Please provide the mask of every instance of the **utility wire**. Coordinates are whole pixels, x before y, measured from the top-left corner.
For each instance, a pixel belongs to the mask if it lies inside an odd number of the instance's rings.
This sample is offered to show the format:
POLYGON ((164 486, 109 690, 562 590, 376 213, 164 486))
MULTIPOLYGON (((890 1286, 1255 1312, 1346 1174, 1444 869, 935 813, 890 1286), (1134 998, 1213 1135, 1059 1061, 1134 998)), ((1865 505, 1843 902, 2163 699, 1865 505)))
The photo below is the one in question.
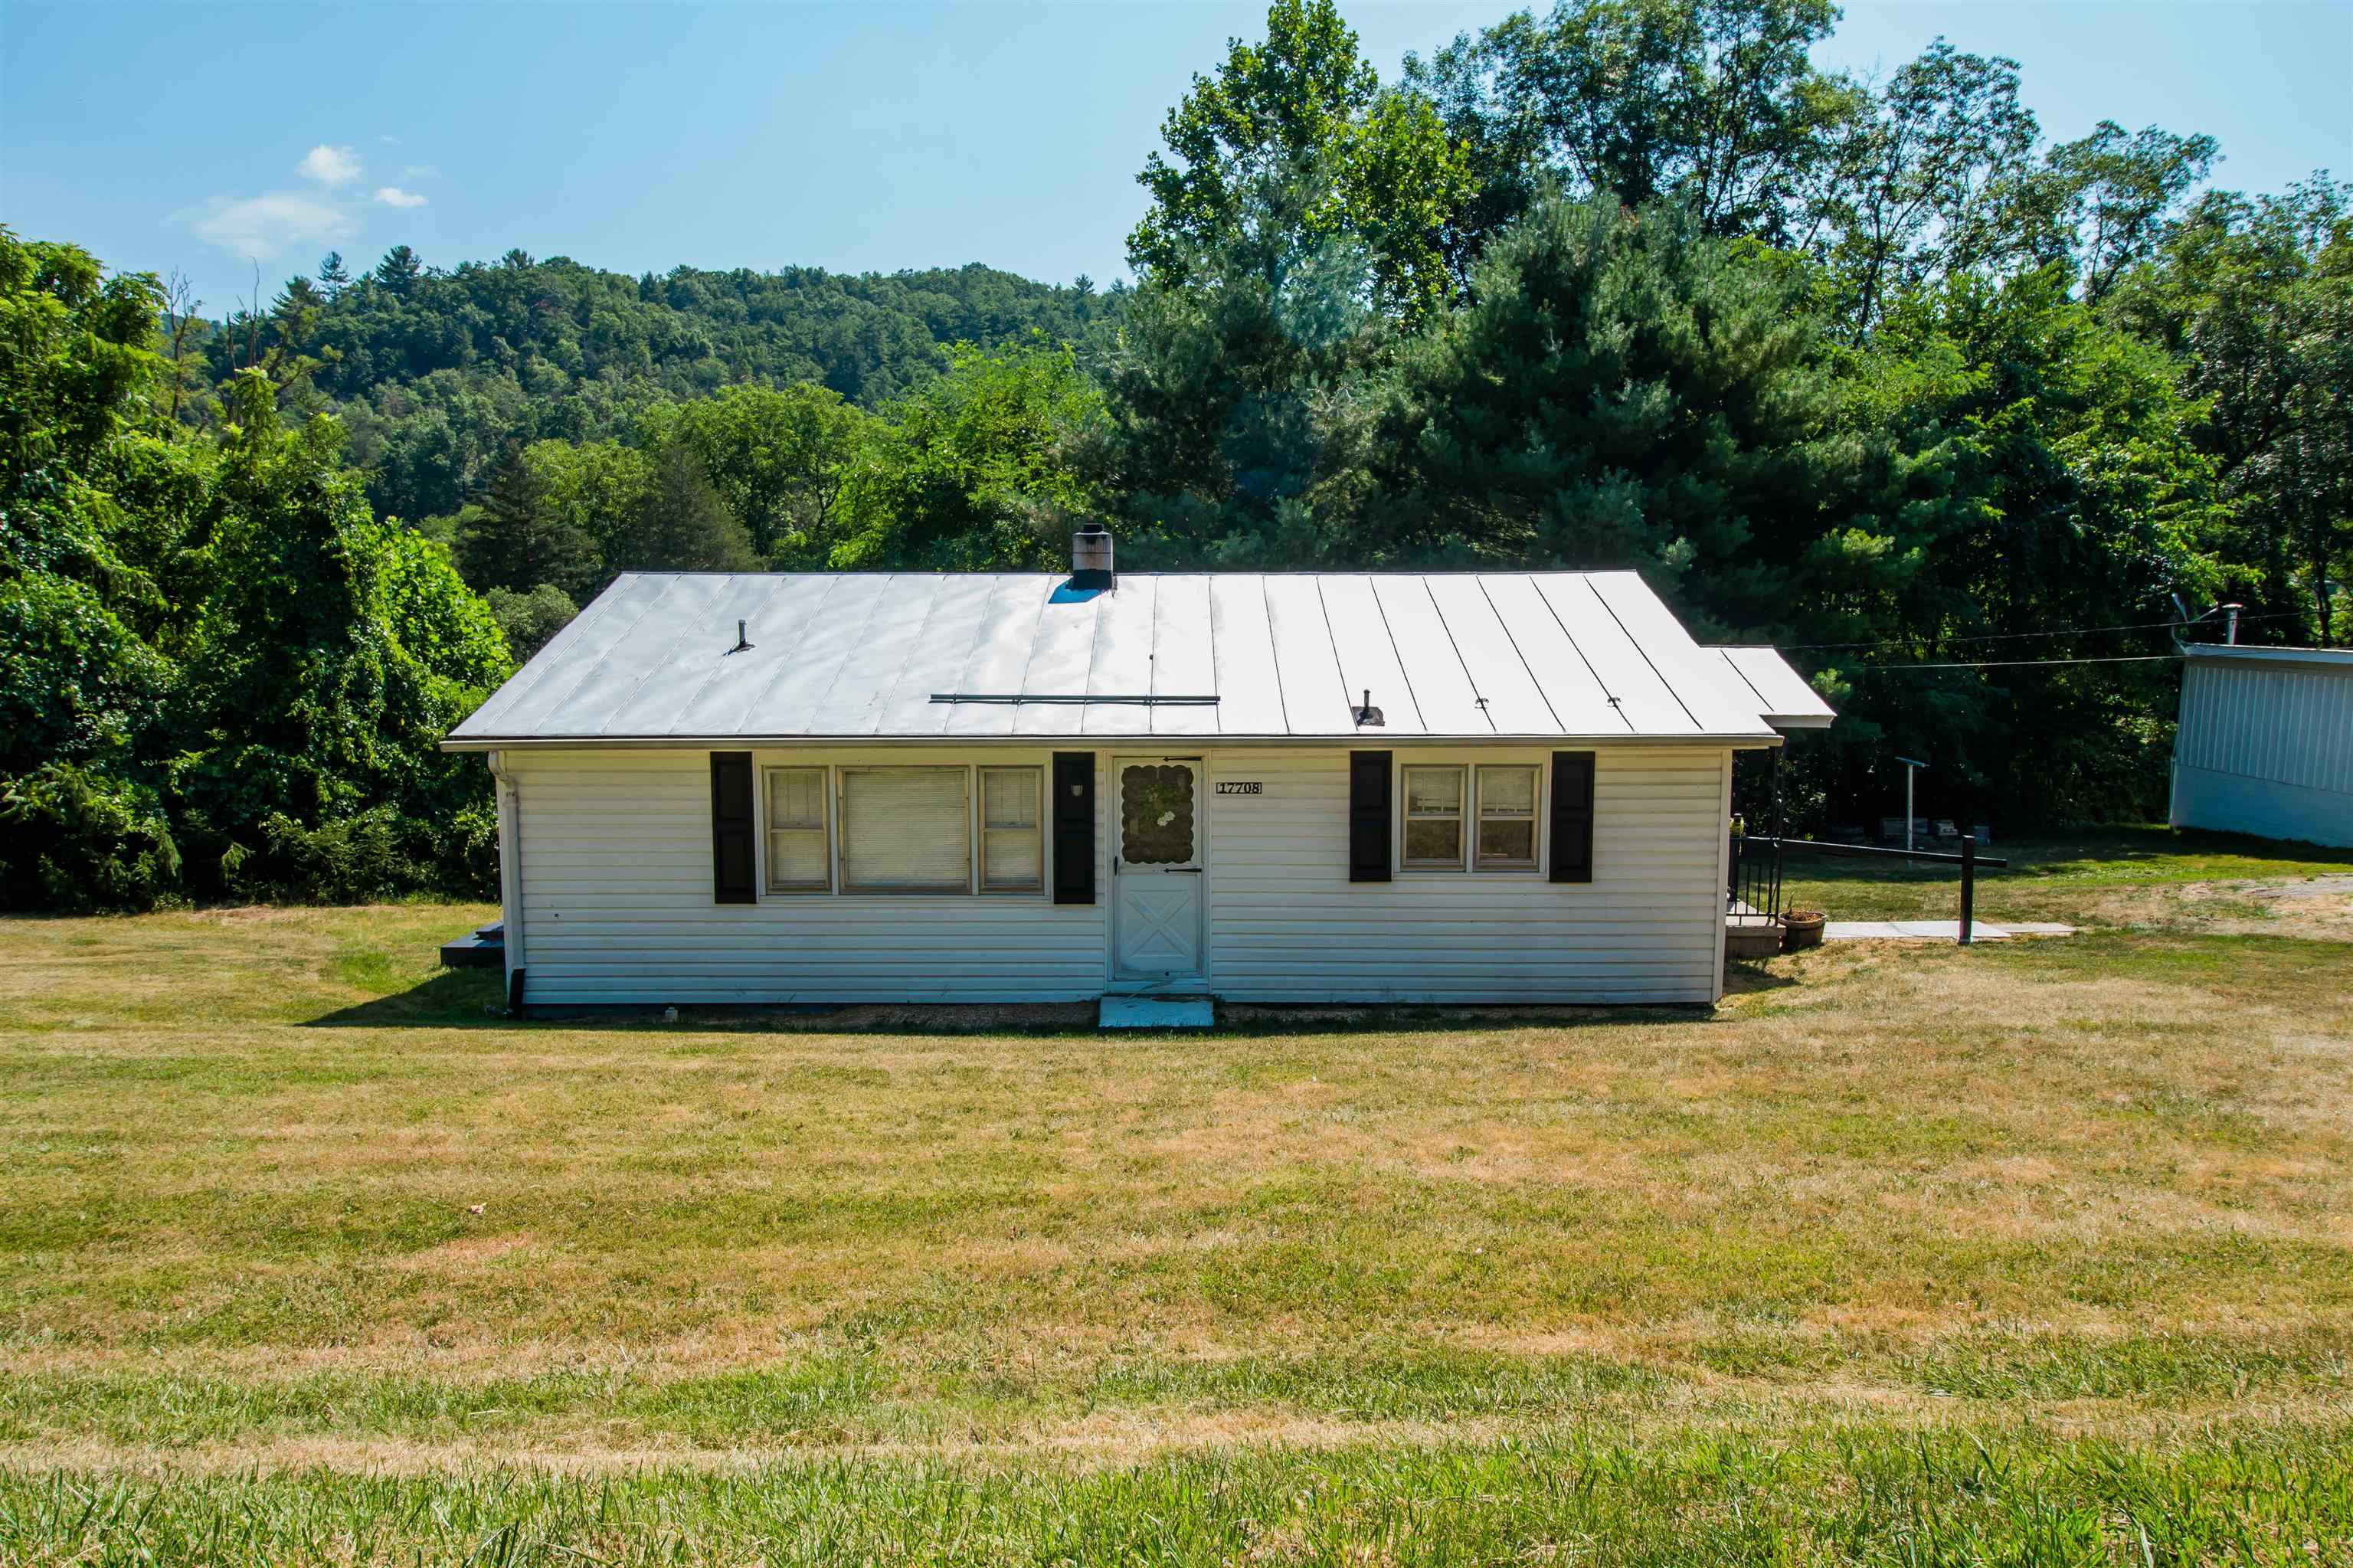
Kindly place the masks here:
MULTIPOLYGON (((2010 640, 2099 634, 2106 632, 2164 628, 2187 628, 2211 618, 2211 614, 2189 620, 2170 620, 2084 628, 2067 628, 2033 631, 1956 635, 1938 639, 1945 642, 2010 640)), ((1780 645, 1788 651, 1823 651, 1863 649, 1910 644, 1919 640, 1911 637, 1855 642, 1780 645)), ((2241 614, 2241 623, 2301 617, 2303 610, 2241 614)))
POLYGON ((2092 664, 2177 660, 2180 655, 2167 653, 2142 655, 2041 659, 1989 662, 1967 662, 1865 665, 1840 673, 1843 675, 1919 670, 1981 669, 2012 667, 2092 664))

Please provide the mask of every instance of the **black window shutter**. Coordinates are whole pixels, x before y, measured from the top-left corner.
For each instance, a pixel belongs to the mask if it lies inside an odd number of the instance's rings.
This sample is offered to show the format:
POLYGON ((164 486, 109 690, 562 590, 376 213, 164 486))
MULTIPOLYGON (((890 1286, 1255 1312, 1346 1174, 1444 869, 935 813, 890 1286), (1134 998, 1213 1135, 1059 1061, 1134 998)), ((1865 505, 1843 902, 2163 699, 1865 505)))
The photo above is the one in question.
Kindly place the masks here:
POLYGON ((1053 755, 1051 777, 1053 850, 1053 902, 1059 905, 1092 905, 1095 901, 1095 758, 1089 752, 1058 752, 1053 755))
POLYGON ((750 752, 711 753, 714 904, 755 904, 755 798, 750 752))
POLYGON ((1556 752, 1553 754, 1553 770, 1550 820, 1551 853, 1550 880, 1555 883, 1590 883, 1593 879, 1592 841, 1594 816, 1595 752, 1556 752))
POLYGON ((1350 752, 1349 878, 1350 882, 1388 882, 1391 880, 1392 752, 1385 751, 1354 751, 1350 752))

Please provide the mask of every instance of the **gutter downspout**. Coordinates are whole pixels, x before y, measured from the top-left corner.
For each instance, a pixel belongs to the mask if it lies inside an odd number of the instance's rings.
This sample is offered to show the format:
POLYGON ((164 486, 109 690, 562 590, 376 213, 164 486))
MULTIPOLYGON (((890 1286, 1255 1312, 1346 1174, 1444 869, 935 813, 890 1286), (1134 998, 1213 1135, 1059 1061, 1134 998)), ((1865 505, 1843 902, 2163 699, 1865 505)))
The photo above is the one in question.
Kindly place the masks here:
POLYGON ((524 963, 524 888, 520 816, 520 782, 507 768, 504 754, 495 749, 486 755, 495 783, 501 874, 502 939, 507 992, 511 1008, 520 1012, 524 963))

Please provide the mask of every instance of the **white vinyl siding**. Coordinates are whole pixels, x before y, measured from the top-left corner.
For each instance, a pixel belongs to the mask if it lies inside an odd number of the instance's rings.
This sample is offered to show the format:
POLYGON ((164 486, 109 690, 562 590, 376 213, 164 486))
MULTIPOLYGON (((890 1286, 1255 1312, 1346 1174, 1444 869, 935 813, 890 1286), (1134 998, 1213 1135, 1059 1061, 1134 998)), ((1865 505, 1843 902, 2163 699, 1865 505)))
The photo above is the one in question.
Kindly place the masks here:
POLYGON ((771 893, 823 892, 830 890, 832 849, 828 824, 827 768, 790 768, 767 769, 768 823, 766 854, 766 886, 771 893))
POLYGON ((971 873, 969 771, 957 767, 850 768, 842 770, 840 804, 842 885, 845 892, 955 892, 969 890, 971 873))
POLYGON ((1042 770, 1036 768, 985 768, 978 770, 981 783, 982 855, 981 885, 983 892, 1033 892, 1042 890, 1044 867, 1041 814, 1042 770))
MULTIPOLYGON (((1238 1001, 1408 1002, 1694 1002, 1716 995, 1728 750, 1710 746, 1599 748, 1596 778, 1595 881, 1557 885, 1536 872, 1401 875, 1387 885, 1347 882, 1347 748, 1324 746, 1208 748, 1202 810, 1208 991, 1238 1001), (1260 793, 1217 796, 1217 781, 1258 782, 1260 793)), ((1042 896, 975 897, 965 885, 942 893, 765 897, 753 906, 712 905, 709 764, 702 751, 509 750, 502 764, 514 782, 520 917, 530 1003, 553 1007, 601 1003, 1004 1002, 1092 1000, 1108 988, 1110 751, 1097 751, 1096 905, 1060 906, 1042 896)), ((955 771, 1045 768, 1045 749, 903 745, 756 751, 759 768, 824 767, 844 773, 953 763, 955 771)), ((1399 747, 1399 767, 1549 766, 1548 748, 1399 747)), ((1476 772, 1464 772, 1466 823, 1475 810, 1476 772)))
MULTIPOLYGON (((1597 749, 1593 883, 1553 884, 1540 871, 1456 875, 1401 874, 1387 884, 1347 881, 1348 764, 1344 748, 1212 750, 1208 868, 1208 991, 1233 1001, 1466 1003, 1697 1002, 1718 994, 1728 750, 1714 747, 1604 747, 1597 749), (1215 780, 1261 781, 1259 795, 1218 796, 1215 780)), ((1548 768, 1550 749, 1493 747, 1466 758, 1548 768)), ((1400 770, 1444 761, 1444 750, 1398 746, 1400 770)))
MULTIPOLYGON (((521 919, 528 951, 527 999, 534 1005, 862 1002, 1003 1002, 1092 1000, 1104 990, 1108 933, 1105 906, 1056 906, 1045 898, 976 898, 962 886, 950 893, 765 897, 755 906, 712 905, 709 762, 704 752, 617 749, 506 753, 505 764, 517 783, 521 919)), ((823 762, 844 768, 938 760, 939 751, 910 747, 755 752, 755 763, 766 767, 823 762)), ((955 760, 1045 765, 1045 752, 976 757, 961 751, 955 760)), ((1097 822, 1097 886, 1109 886, 1100 861, 1103 832, 1097 822)))

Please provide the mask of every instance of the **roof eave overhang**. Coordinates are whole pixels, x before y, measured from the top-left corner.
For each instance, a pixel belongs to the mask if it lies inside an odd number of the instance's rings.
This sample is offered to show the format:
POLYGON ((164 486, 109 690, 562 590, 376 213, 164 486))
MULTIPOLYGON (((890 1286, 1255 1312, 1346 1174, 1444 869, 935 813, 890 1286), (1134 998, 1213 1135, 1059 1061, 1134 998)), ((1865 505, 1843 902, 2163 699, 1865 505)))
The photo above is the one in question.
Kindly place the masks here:
MULTIPOLYGON (((1682 735, 1458 735, 1390 734, 1374 730, 1352 735, 1226 735, 1213 734, 887 736, 883 735, 746 735, 700 736, 449 736, 438 743, 441 751, 456 753, 514 749, 625 749, 732 750, 802 747, 922 746, 1115 749, 1122 747, 1363 746, 1509 746, 1769 747, 1780 745, 1785 737, 1774 731, 1682 735)), ((1812 726, 1794 723, 1787 727, 1827 727, 1827 719, 1812 726)))
POLYGON ((2353 650, 2286 647, 2238 644, 2206 644, 2188 643, 2179 645, 2181 653, 2188 659, 2200 661, 2300 664, 2353 673, 2353 650))

